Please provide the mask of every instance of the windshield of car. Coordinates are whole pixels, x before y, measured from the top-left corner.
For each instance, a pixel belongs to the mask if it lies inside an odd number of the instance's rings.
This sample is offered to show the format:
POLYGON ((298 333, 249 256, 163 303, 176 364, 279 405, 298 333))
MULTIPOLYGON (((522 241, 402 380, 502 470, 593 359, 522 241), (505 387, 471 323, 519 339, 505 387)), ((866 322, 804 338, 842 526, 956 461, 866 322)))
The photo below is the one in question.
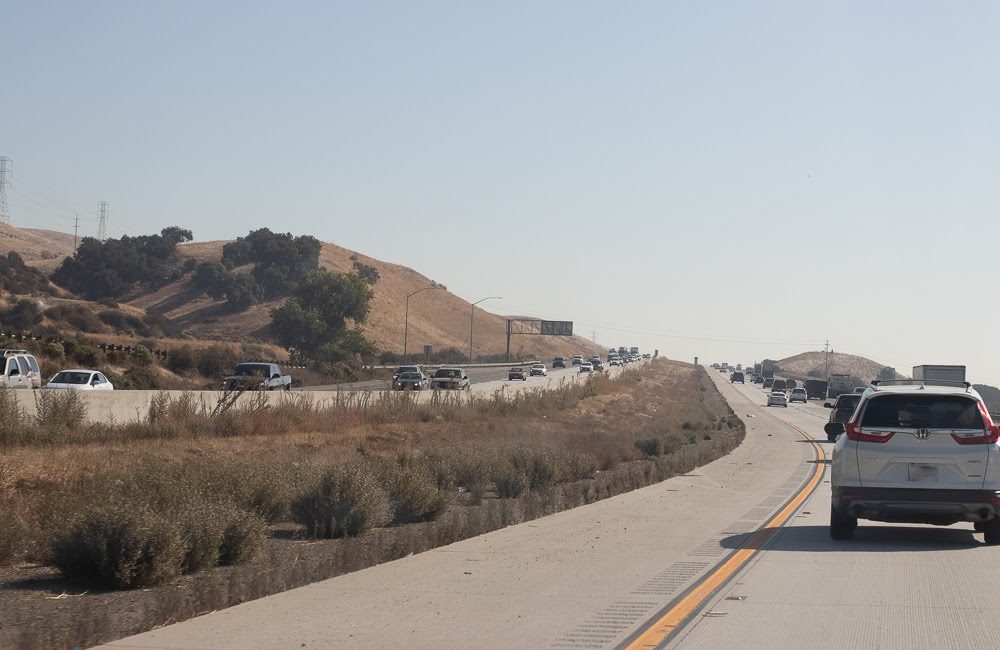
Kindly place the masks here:
POLYGON ((270 366, 266 364, 238 364, 234 370, 234 376, 266 377, 264 378, 270 377, 270 366))
POLYGON ((400 375, 400 379, 405 380, 417 380, 421 379, 420 373, 416 372, 405 372, 400 375))
POLYGON ((461 371, 456 369, 440 369, 435 372, 434 378, 461 378, 461 371))
POLYGON ((54 384, 82 385, 86 384, 90 381, 91 373, 87 372, 67 371, 61 371, 54 376, 50 382, 54 384))
POLYGON ((872 397, 865 407, 861 423, 862 427, 914 428, 949 429, 984 429, 984 423, 976 400, 955 395, 886 395, 872 397))
POLYGON ((835 407, 839 410, 854 410, 860 401, 862 395, 856 394, 850 395, 841 395, 838 399, 835 407))

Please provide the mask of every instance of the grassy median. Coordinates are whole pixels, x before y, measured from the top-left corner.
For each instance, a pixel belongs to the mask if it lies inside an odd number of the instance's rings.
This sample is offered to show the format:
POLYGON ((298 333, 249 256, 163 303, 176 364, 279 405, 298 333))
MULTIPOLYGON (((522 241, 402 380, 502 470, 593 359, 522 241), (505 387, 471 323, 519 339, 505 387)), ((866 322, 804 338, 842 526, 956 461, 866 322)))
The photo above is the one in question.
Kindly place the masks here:
MULTIPOLYGON (((18 433, 0 429, 0 522, 0 592, 0 646, 67 647, 97 643, 421 551, 617 494, 683 473, 730 452, 743 438, 744 428, 701 369, 662 359, 612 379, 603 376, 545 391, 472 397, 443 394, 419 404, 408 395, 348 395, 320 409, 290 397, 271 407, 254 402, 220 413, 204 412, 186 398, 156 400, 145 422, 107 426, 87 425, 72 397, 46 405, 31 426, 18 433)), ((0 393, 0 413, 13 407, 0 393)))

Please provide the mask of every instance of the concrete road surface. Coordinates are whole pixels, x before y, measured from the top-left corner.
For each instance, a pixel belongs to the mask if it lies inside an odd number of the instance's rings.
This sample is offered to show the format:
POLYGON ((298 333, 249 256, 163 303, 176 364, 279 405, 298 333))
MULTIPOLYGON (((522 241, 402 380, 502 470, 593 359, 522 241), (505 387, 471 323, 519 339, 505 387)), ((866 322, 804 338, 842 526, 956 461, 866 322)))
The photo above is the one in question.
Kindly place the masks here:
POLYGON ((765 393, 755 386, 733 386, 713 372, 726 398, 748 425, 747 441, 731 454, 692 473, 618 497, 464 541, 429 552, 286 592, 110 644, 113 648, 571 648, 635 647, 682 604, 705 592, 689 620, 665 638, 670 648, 1000 648, 1000 631, 993 621, 1000 549, 985 548, 967 524, 944 528, 863 524, 853 542, 831 542, 826 531, 830 492, 816 446, 803 439, 802 431, 820 437, 827 412, 819 403, 772 410, 763 407, 765 393), (750 535, 780 510, 791 515, 787 526, 750 535), (798 508, 796 496, 814 475, 820 487, 798 508), (757 553, 740 548, 768 533, 767 544, 757 553), (731 567, 742 556, 747 561, 724 580, 717 567, 731 567))

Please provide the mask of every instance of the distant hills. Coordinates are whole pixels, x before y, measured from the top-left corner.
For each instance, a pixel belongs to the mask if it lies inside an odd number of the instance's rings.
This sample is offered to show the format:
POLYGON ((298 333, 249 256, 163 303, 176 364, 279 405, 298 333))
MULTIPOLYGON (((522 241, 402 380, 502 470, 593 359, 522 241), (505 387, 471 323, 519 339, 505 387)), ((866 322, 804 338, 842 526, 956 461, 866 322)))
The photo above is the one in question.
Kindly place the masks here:
MULTIPOLYGON (((358 262, 378 270, 371 313, 362 330, 381 350, 402 353, 406 296, 425 287, 436 287, 411 298, 409 304, 408 349, 411 354, 421 354, 425 345, 431 345, 436 352, 449 348, 468 353, 470 303, 448 291, 445 284, 436 282, 408 267, 375 259, 330 243, 322 243, 319 265, 333 271, 350 272, 358 262)), ((141 318, 150 313, 173 324, 172 331, 185 333, 181 338, 220 341, 244 341, 261 339, 270 320, 269 311, 283 302, 282 298, 267 301, 235 313, 225 308, 224 299, 213 299, 191 284, 193 273, 186 273, 173 282, 149 290, 121 303, 120 308, 141 318)), ((28 265, 50 273, 73 251, 73 235, 53 231, 18 228, 0 224, 0 255, 15 250, 28 265)), ((550 358, 557 355, 600 353, 601 347, 579 336, 563 337, 521 335, 513 338, 510 350, 515 357, 550 358)), ((505 349, 505 317, 477 308, 475 314, 475 355, 500 355, 505 349)), ((179 258, 199 261, 219 261, 226 241, 182 243, 177 250, 179 258)), ((89 306, 96 314, 102 307, 61 291, 59 297, 44 301, 48 305, 72 302, 76 309, 89 306)))
MULTIPOLYGON (((826 376, 827 362, 829 362, 829 373, 834 374, 846 374, 855 378, 863 385, 878 377, 886 366, 880 363, 864 357, 849 354, 833 352, 829 353, 829 359, 824 351, 815 351, 800 354, 776 361, 782 375, 802 380, 810 378, 822 378, 826 376)), ((895 378, 905 378, 898 371, 895 378)))

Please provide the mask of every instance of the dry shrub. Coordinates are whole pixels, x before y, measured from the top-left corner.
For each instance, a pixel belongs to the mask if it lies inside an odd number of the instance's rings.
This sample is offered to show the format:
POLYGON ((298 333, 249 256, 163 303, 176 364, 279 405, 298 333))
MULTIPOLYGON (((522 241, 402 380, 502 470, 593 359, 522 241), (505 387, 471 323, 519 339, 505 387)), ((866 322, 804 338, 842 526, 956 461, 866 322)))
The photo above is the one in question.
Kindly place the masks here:
POLYGON ((635 441, 635 446, 647 457, 655 457, 663 454, 663 442, 659 437, 642 438, 635 441))
POLYGON ((393 522, 399 524, 434 520, 446 509, 450 501, 448 493, 440 490, 434 478, 421 468, 409 467, 396 463, 384 463, 379 469, 379 474, 388 493, 393 512, 393 522))
POLYGON ((561 480, 560 458, 552 450, 533 448, 516 448, 510 452, 510 464, 527 477, 529 489, 535 490, 553 485, 561 480))
POLYGON ((6 388, 0 388, 0 446, 7 446, 21 443, 26 437, 28 433, 25 425, 27 421, 24 411, 19 405, 13 390, 6 388))
POLYGON ((388 494, 379 484, 368 466, 356 462, 335 467, 322 472, 309 488, 292 501, 291 512, 294 520, 305 527, 309 535, 318 538, 333 538, 358 535, 371 528, 383 526, 390 521, 391 511, 388 494))
POLYGON ((183 540, 186 548, 182 568, 183 573, 192 573, 218 565, 226 522, 222 516, 221 509, 203 501, 193 501, 187 505, 182 517, 178 517, 183 540))
POLYGON ((0 501, 0 538, 0 565, 9 563, 17 556, 22 546, 24 535, 24 525, 19 515, 9 502, 0 501))
POLYGON ((219 549, 218 564, 223 565, 233 565, 248 562, 258 555, 266 540, 266 526, 264 521, 258 514, 243 510, 233 510, 228 513, 219 549))
POLYGON ((78 519, 58 534, 52 545, 51 561, 67 578, 81 583, 114 588, 138 588, 159 584, 180 574, 185 558, 186 550, 181 531, 175 523, 147 508, 139 507, 135 504, 97 504, 80 513, 78 519))
POLYGON ((78 391, 70 390, 61 391, 57 390, 40 390, 35 392, 35 398, 36 412, 34 422, 40 436, 50 441, 66 441, 71 439, 86 426, 87 407, 84 399, 78 391))
POLYGON ((509 460, 504 460, 495 464, 492 470, 491 477, 496 489, 497 496, 501 498, 516 498, 525 494, 529 491, 531 483, 526 471, 509 460))
POLYGON ((42 523, 47 526, 49 555, 53 564, 72 580, 112 588, 129 588, 153 585, 170 579, 181 573, 194 573, 217 565, 243 562, 253 557, 262 547, 266 534, 266 524, 261 515, 248 509, 246 504, 258 498, 259 485, 231 464, 186 464, 148 459, 126 470, 78 480, 70 498, 53 507, 42 523))

